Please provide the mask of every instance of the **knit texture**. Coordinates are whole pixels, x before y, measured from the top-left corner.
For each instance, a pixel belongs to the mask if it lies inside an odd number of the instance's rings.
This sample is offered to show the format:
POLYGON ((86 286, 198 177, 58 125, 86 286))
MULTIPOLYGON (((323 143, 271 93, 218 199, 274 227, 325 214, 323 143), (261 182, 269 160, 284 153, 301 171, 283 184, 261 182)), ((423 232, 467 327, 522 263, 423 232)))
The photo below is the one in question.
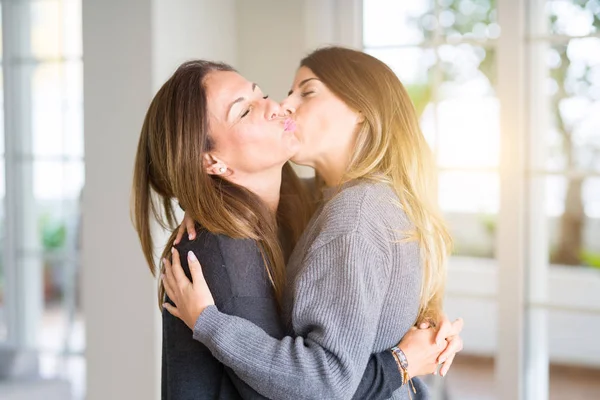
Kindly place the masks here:
MULTIPOLYGON (((357 181, 338 190, 329 190, 324 194, 327 199, 313 217, 288 262, 288 284, 283 315, 297 336, 276 340, 249 321, 219 312, 215 306, 209 307, 200 315, 194 329, 194 338, 205 344, 216 358, 233 369, 238 376, 260 393, 272 399, 350 399, 358 387, 370 355, 386 350, 396 344, 415 322, 418 311, 422 269, 417 242, 402 241, 411 224, 399 206, 399 199, 387 184, 362 181, 357 181)), ((402 387, 393 393, 392 399, 408 399, 407 387, 402 387)), ((427 398, 426 387, 417 380, 418 398, 427 398)))

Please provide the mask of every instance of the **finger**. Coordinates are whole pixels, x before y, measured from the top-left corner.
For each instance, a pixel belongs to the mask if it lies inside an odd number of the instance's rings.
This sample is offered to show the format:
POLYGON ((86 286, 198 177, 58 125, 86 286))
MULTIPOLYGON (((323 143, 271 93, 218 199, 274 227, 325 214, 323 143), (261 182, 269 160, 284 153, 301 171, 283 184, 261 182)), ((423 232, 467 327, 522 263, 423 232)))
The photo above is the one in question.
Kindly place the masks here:
POLYGON ((452 336, 460 334, 464 326, 464 320, 461 318, 457 318, 452 324, 452 332, 451 334, 452 336))
POLYGON ((435 340, 439 347, 441 348, 445 347, 446 343, 445 341, 447 337, 451 336, 452 330, 452 325, 448 319, 444 316, 443 319, 439 325, 435 340))
POLYGON ((176 304, 178 303, 178 299, 175 291, 171 284, 169 282, 163 274, 162 279, 163 285, 167 296, 170 300, 176 304))
POLYGON ((440 363, 444 363, 451 356, 462 350, 463 346, 463 342, 461 336, 453 336, 448 339, 448 344, 447 346, 438 357, 437 362, 440 363))
POLYGON ((181 319, 181 317, 177 308, 168 303, 164 302, 166 303, 163 303, 163 308, 167 310, 169 313, 178 318, 181 319))
POLYGON ((429 321, 425 321, 421 323, 420 323, 418 328, 421 329, 427 329, 431 327, 429 326, 431 326, 429 321))
POLYGON ((454 354, 450 356, 442 366, 442 367, 440 370, 440 375, 444 378, 447 374, 452 364, 455 357, 455 354, 454 354))
POLYGON ((183 236, 186 231, 186 227, 183 223, 179 226, 178 230, 174 243, 175 245, 179 244, 183 236))
POLYGON ((194 220, 190 218, 187 218, 183 221, 185 222, 188 235, 188 236, 190 240, 194 240, 196 235, 195 225, 195 221, 194 220))
POLYGON ((181 265, 179 253, 177 249, 173 247, 172 250, 172 263, 171 268, 175 281, 176 286, 180 288, 190 284, 189 280, 185 274, 181 265))
POLYGON ((205 280, 204 278, 201 265, 198 260, 193 251, 188 251, 188 264, 190 272, 192 279, 192 283, 198 283, 205 280))

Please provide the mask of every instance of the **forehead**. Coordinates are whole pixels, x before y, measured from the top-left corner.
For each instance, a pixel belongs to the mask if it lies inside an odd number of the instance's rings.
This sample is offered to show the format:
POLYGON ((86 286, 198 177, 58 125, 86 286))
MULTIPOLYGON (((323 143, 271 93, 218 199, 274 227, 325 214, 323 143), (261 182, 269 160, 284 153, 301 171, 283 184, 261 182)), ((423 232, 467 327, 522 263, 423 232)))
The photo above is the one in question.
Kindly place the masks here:
POLYGON ((222 115, 227 111, 232 102, 238 98, 243 96, 252 90, 252 83, 236 72, 228 71, 213 71, 206 76, 204 83, 205 88, 206 88, 209 112, 214 115, 222 115))
POLYGON ((296 86, 300 84, 303 80, 311 78, 317 78, 317 76, 308 67, 302 66, 297 71, 294 80, 294 86, 296 86))

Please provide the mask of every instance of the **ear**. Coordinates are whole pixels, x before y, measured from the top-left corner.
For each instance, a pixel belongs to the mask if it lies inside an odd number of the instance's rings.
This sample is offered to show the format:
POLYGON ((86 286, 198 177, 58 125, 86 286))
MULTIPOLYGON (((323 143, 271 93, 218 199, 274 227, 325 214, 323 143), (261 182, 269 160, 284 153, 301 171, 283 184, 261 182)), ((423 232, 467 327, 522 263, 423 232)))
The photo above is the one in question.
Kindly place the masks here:
POLYGON ((363 123, 365 121, 365 117, 363 113, 359 111, 357 113, 357 124, 363 123))
POLYGON ((209 153, 205 153, 203 157, 203 161, 204 167, 208 173, 208 174, 213 175, 223 175, 227 173, 228 169, 224 162, 223 162, 209 153))

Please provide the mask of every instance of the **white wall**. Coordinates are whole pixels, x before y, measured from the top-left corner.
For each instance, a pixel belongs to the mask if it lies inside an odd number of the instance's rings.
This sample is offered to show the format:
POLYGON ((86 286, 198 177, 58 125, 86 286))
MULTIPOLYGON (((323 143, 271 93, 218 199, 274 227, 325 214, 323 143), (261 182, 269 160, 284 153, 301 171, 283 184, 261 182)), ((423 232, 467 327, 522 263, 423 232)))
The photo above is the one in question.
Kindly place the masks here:
POLYGON ((236 11, 236 0, 171 0, 167 1, 155 0, 153 10, 153 29, 152 33, 154 50, 153 57, 155 88, 159 87, 181 63, 193 58, 198 58, 229 63, 235 66, 237 62, 237 32, 235 15, 236 11))
POLYGON ((84 88, 84 115, 86 170, 83 209, 83 305, 86 322, 87 398, 91 400, 127 398, 156 398, 157 365, 156 326, 157 309, 151 306, 154 296, 154 283, 147 271, 129 216, 129 201, 133 162, 140 126, 152 88, 151 6, 144 0, 124 1, 83 2, 84 88))
POLYGON ((256 82, 275 99, 281 99, 287 95, 295 73, 301 59, 311 51, 323 45, 334 44, 360 48, 360 27, 361 15, 360 0, 302 0, 292 1, 270 0, 237 0, 237 26, 238 50, 237 67, 244 76, 256 82))

